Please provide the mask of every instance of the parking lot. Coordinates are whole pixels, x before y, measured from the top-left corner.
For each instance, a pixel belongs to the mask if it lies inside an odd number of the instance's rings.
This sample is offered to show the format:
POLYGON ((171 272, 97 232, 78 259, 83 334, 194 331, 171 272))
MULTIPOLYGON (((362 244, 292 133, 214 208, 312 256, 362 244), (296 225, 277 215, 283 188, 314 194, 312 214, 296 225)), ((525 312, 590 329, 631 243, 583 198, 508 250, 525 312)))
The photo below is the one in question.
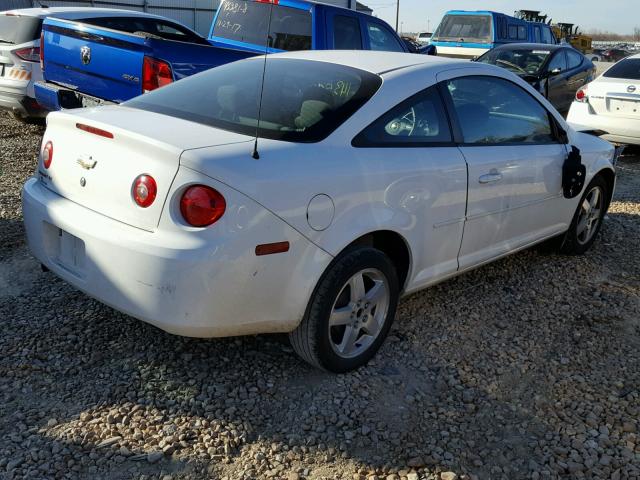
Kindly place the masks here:
POLYGON ((0 126, 0 478, 167 479, 195 478, 378 479, 551 478, 640 479, 640 180, 640 156, 631 151, 619 164, 617 193, 596 246, 584 257, 558 256, 539 249, 528 250, 404 299, 388 340, 369 366, 342 376, 324 374, 306 365, 293 354, 284 336, 199 340, 175 337, 97 303, 42 269, 28 253, 21 222, 20 187, 35 168, 43 129, 18 123, 2 114, 0 126))

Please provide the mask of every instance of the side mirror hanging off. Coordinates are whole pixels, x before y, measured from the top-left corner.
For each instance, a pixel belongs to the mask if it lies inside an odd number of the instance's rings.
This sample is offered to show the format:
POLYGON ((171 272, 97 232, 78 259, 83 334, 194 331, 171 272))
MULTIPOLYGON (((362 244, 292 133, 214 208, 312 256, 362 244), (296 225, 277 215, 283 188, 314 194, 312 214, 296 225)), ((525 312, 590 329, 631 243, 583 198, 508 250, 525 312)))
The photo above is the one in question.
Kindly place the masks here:
POLYGON ((586 175, 586 167, 582 164, 580 151, 577 147, 573 146, 564 163, 563 168, 563 173, 562 184, 564 197, 568 199, 576 197, 581 193, 584 186, 586 175))

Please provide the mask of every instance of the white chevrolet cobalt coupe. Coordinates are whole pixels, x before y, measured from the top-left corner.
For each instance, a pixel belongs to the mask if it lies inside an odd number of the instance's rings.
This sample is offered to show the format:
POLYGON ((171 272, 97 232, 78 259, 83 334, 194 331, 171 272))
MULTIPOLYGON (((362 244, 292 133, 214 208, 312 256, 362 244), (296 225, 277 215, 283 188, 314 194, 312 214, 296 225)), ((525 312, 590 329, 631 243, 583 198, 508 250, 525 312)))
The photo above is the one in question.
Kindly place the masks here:
POLYGON ((555 239, 563 253, 583 253, 594 243, 615 186, 614 147, 596 137, 574 131, 542 96, 510 72, 490 65, 415 55, 374 52, 317 51, 281 54, 245 60, 212 69, 119 105, 50 114, 36 174, 23 189, 24 216, 30 249, 43 265, 84 292, 119 310, 176 335, 214 337, 287 331, 295 351, 310 364, 337 373, 363 366, 376 352, 390 329, 400 297, 547 239, 555 239))

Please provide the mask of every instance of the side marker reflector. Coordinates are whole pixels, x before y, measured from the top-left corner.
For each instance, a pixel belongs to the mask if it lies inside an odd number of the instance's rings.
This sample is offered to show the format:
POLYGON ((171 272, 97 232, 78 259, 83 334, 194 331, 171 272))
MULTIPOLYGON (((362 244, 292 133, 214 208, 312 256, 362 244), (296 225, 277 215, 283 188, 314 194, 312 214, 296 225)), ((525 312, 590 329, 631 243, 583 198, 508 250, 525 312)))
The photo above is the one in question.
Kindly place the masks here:
POLYGON ((273 254, 282 253, 289 251, 290 245, 288 241, 280 242, 259 245, 255 247, 255 252, 256 256, 261 256, 273 254))

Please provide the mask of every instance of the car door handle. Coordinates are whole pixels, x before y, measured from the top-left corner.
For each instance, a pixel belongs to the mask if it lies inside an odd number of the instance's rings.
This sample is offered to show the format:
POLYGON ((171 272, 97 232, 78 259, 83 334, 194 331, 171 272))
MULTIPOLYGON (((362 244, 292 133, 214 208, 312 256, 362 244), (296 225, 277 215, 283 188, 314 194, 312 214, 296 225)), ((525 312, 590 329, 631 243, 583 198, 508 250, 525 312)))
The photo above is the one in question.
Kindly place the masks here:
POLYGON ((500 181, 503 178, 501 173, 488 173, 490 174, 486 174, 479 177, 479 183, 484 184, 492 183, 500 181))

